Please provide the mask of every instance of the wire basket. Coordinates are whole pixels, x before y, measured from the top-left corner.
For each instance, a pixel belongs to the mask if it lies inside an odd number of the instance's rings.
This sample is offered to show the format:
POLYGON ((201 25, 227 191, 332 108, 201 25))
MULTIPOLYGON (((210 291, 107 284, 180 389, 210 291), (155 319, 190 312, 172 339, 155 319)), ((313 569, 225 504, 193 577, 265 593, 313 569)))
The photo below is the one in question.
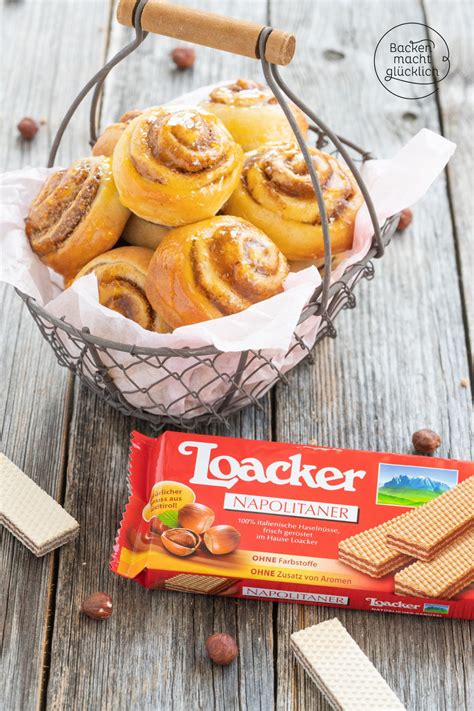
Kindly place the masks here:
MULTIPOLYGON (((261 408, 259 401, 278 381, 286 382, 286 373, 305 358, 310 358, 315 345, 325 337, 335 337, 334 319, 341 310, 353 308, 356 303, 354 291, 356 285, 362 278, 371 279, 374 275, 373 258, 381 257, 398 223, 399 215, 394 215, 379 229, 373 204, 357 166, 371 158, 370 154, 348 141, 335 135, 286 85, 279 74, 276 64, 268 61, 266 48, 273 28, 258 28, 257 52, 266 80, 286 115, 305 158, 318 202, 325 247, 323 279, 300 316, 287 352, 263 350, 249 350, 226 354, 211 346, 196 348, 149 348, 116 342, 94 336, 87 328, 78 329, 64 320, 51 315, 31 297, 19 292, 42 334, 54 350, 59 364, 69 369, 94 392, 123 414, 148 421, 158 429, 169 424, 182 428, 192 428, 198 423, 220 422, 227 425, 229 415, 250 404, 261 408), (316 135, 316 145, 344 159, 358 183, 367 205, 374 229, 372 246, 363 260, 349 267, 337 282, 331 282, 332 256, 327 214, 317 173, 314 169, 305 141, 287 104, 287 96, 313 121, 309 128, 316 135)), ((149 34, 142 28, 142 16, 147 3, 154 4, 152 0, 140 0, 133 5, 132 23, 135 29, 135 38, 106 64, 88 83, 74 101, 63 120, 51 148, 49 167, 53 165, 62 136, 78 105, 93 88, 90 118, 91 145, 97 140, 97 110, 105 79, 112 68, 137 48, 149 34)), ((198 13, 202 19, 219 17, 198 13)), ((183 33, 182 39, 196 39, 183 33)), ((130 4, 130 0, 122 0, 123 5, 130 4)))

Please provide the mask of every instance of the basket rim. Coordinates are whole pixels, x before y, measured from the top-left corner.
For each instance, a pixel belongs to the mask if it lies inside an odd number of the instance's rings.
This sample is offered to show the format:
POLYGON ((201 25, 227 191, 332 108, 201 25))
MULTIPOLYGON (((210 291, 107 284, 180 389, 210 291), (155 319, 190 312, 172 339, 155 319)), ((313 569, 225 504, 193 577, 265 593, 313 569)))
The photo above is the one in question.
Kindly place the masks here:
MULTIPOLYGON (((44 318, 56 327, 73 336, 92 345, 128 353, 132 355, 146 355, 187 357, 198 356, 214 355, 224 352, 211 345, 207 346, 174 348, 164 347, 155 348, 119 342, 97 336, 91 333, 87 327, 80 329, 72 325, 63 318, 59 318, 51 314, 33 298, 15 287, 16 291, 31 311, 35 312, 39 317, 44 318)), ((377 247, 373 242, 371 247, 363 259, 349 266, 339 280, 331 284, 331 296, 338 290, 338 285, 348 282, 356 271, 367 264, 373 258, 377 258, 377 247)), ((303 309, 298 325, 314 315, 317 308, 321 290, 320 284, 314 293, 310 304, 303 309)), ((386 245, 390 240, 393 226, 396 221, 398 225, 399 213, 388 217, 382 228, 382 233, 385 237, 386 245)))

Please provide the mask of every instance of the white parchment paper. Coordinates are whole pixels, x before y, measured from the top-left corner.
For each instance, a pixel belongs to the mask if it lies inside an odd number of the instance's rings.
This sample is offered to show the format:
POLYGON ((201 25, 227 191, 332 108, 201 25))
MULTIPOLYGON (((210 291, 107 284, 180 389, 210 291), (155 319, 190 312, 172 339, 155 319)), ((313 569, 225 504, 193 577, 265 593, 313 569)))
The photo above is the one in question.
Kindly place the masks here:
MULTIPOLYGON (((296 343, 294 334, 301 312, 322 279, 314 266, 288 275, 283 293, 252 306, 243 312, 199 324, 178 328, 171 334, 156 334, 141 328, 138 324, 99 304, 96 277, 92 275, 85 276, 65 291, 61 277, 45 266, 32 251, 24 231, 24 222, 31 203, 51 171, 44 168, 26 168, 0 176, 0 280, 11 284, 35 299, 52 315, 62 319, 79 329, 87 327, 94 336, 125 344, 153 348, 173 348, 213 346, 223 353, 216 358, 195 360, 176 356, 165 361, 158 358, 137 359, 135 355, 119 350, 100 351, 100 356, 119 390, 133 406, 179 415, 193 407, 193 415, 203 413, 207 403, 214 403, 225 396, 231 381, 218 377, 221 372, 233 376, 242 351, 261 350, 266 360, 249 362, 244 372, 241 388, 257 397, 269 388, 276 378, 278 371, 287 372, 306 354, 296 343)), ((423 196, 455 150, 455 144, 424 128, 391 159, 369 161, 364 165, 363 174, 374 202, 380 225, 390 216, 413 204, 423 196)), ((332 278, 337 279, 349 265, 359 261, 370 248, 373 231, 367 210, 364 205, 357 216, 353 246, 338 263, 332 278)), ((320 324, 319 318, 313 317, 297 327, 297 334, 310 348, 313 344, 320 324)), ((213 87, 204 87, 169 103, 196 103, 203 99, 213 87)), ((63 343, 72 357, 79 355, 79 347, 62 334, 63 343)))

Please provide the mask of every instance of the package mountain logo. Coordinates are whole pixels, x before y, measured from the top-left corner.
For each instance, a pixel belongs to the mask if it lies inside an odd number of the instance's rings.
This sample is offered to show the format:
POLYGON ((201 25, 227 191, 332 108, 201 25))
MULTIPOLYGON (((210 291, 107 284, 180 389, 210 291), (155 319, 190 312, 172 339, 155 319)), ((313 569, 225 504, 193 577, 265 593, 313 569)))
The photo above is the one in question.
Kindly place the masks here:
POLYGON ((379 41, 376 47, 374 55, 374 67, 378 80, 387 91, 400 98, 415 99, 425 98, 435 92, 439 83, 446 78, 450 69, 449 47, 440 33, 428 26, 421 23, 411 22, 397 25, 386 32, 379 41))
POLYGON ((431 467, 419 467, 399 465, 380 464, 377 493, 377 504, 413 507, 419 506, 450 490, 457 483, 458 475, 457 470, 448 470, 431 467))
POLYGON ((445 615, 449 613, 449 605, 444 605, 432 603, 425 603, 423 606, 423 612, 441 615, 445 615))

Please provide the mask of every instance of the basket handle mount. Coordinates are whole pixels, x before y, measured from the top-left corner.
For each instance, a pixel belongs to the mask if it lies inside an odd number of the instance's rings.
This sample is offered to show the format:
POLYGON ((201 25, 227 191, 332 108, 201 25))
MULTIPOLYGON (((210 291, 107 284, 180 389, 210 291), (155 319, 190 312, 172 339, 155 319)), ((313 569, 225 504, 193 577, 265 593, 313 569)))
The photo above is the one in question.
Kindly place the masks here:
MULTIPOLYGON (((252 22, 178 5, 161 0, 148 0, 141 15, 141 27, 146 31, 252 58, 260 58, 258 42, 264 26, 252 22)), ((297 40, 292 33, 274 28, 265 48, 265 58, 269 63, 285 66, 293 59, 297 40)), ((134 12, 137 4, 135 0, 120 0, 117 9, 117 18, 120 24, 134 27, 134 12)))

